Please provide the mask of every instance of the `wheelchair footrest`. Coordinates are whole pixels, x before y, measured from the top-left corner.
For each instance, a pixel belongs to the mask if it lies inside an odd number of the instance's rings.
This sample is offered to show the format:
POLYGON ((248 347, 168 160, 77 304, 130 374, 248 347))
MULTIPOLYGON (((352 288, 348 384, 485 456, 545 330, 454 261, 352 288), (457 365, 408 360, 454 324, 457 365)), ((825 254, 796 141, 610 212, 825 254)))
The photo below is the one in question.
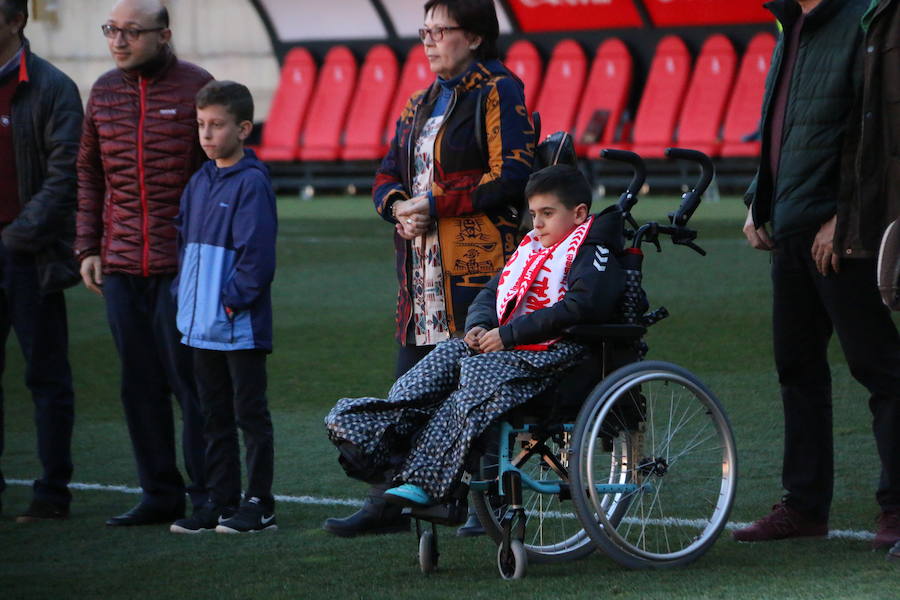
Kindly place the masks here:
POLYGON ((407 515, 415 519, 434 523, 439 525, 448 526, 459 526, 466 522, 468 511, 467 503, 455 501, 449 503, 436 505, 428 507, 414 508, 405 508, 402 514, 407 515))

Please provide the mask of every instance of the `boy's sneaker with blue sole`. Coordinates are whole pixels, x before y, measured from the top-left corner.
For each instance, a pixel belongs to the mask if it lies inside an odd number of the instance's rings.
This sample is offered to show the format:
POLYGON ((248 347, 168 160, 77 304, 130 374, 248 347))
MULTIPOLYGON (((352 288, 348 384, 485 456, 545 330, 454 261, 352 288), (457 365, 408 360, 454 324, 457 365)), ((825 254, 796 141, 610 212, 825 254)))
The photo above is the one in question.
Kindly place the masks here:
POLYGON ((243 502, 235 515, 219 523, 215 528, 216 532, 229 534, 255 532, 277 529, 274 511, 272 507, 265 506, 259 497, 251 497, 243 502))
POLYGON ((383 496, 386 501, 399 506, 415 508, 432 506, 436 503, 431 496, 420 487, 409 483, 405 483, 385 491, 383 496))
POLYGON ((171 533, 192 534, 215 530, 218 525, 235 515, 238 510, 233 507, 221 507, 208 503, 195 509, 192 516, 175 521, 170 527, 171 533))

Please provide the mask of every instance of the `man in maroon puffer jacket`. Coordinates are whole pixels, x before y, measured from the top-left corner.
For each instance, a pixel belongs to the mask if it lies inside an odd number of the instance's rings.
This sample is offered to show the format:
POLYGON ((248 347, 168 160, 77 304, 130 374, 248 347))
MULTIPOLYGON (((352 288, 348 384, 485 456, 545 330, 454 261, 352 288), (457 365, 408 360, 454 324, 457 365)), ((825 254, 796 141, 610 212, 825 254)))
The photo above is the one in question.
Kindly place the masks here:
POLYGON ((170 285, 177 269, 175 220, 182 190, 203 159, 196 131, 195 93, 212 78, 205 70, 177 59, 171 51, 167 9, 157 0, 118 0, 102 28, 117 67, 101 76, 92 88, 86 111, 78 163, 78 206, 75 251, 81 262, 81 276, 87 287, 105 298, 107 316, 121 361, 122 373, 121 394, 143 493, 140 503, 129 511, 106 521, 113 526, 170 523, 184 516, 185 484, 177 467, 171 393, 179 400, 183 417, 183 448, 187 472, 193 483, 188 489, 196 508, 206 500, 203 461, 203 422, 193 380, 190 353, 180 343, 170 285))

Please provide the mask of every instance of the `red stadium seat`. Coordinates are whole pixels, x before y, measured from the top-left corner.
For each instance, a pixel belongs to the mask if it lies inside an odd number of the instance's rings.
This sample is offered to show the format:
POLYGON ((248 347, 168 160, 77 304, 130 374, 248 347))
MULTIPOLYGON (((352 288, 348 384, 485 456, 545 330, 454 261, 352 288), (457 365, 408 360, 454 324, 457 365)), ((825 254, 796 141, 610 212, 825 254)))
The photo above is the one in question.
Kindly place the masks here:
POLYGON ((387 147, 394 136, 397 119, 410 97, 417 91, 427 88, 435 79, 435 75, 431 72, 428 60, 421 44, 416 44, 408 52, 396 90, 392 106, 388 110, 382 148, 382 154, 386 153, 387 147))
POLYGON ((329 50, 322 65, 305 124, 298 159, 305 161, 333 161, 338 159, 342 132, 352 97, 356 91, 357 63, 347 46, 337 45, 329 50))
POLYGON ((764 32, 756 35, 749 44, 743 58, 726 115, 723 130, 723 145, 721 151, 721 157, 755 157, 760 154, 760 141, 743 142, 744 137, 758 130, 760 121, 765 82, 776 40, 772 35, 764 32))
POLYGON ((357 87, 347 120, 343 147, 341 151, 341 158, 345 160, 370 160, 380 158, 383 154, 383 135, 385 121, 394 98, 394 93, 398 78, 399 67, 394 53, 387 45, 379 44, 370 49, 362 66, 357 87))
POLYGON ((587 60, 584 52, 578 42, 568 39, 559 42, 554 49, 546 69, 536 107, 541 116, 541 128, 544 135, 558 131, 573 132, 576 114, 578 109, 587 70, 587 60))
POLYGON ((634 124, 632 151, 649 158, 664 157, 664 149, 672 144, 676 121, 679 114, 690 74, 691 58, 686 46, 679 36, 669 35, 662 39, 657 47, 644 88, 634 124))
POLYGON ((535 46, 527 40, 518 40, 508 48, 504 65, 524 82, 525 88, 526 106, 530 112, 535 110, 539 91, 541 89, 542 63, 540 56, 535 46))
POLYGON ((614 137, 629 97, 633 74, 633 63, 630 51, 619 38, 610 38, 603 42, 598 48, 583 94, 575 126, 575 137, 576 151, 580 157, 596 156, 600 150, 614 142, 614 137))
POLYGON ((281 72, 279 84, 262 134, 261 145, 258 150, 259 159, 266 161, 293 161, 297 156, 304 119, 314 87, 316 75, 316 64, 310 53, 305 48, 297 47, 287 53, 281 72))
POLYGON ((679 120, 677 139, 677 146, 699 150, 710 156, 717 156, 721 148, 720 131, 733 84, 737 65, 737 57, 732 43, 724 35, 716 34, 708 38, 703 45, 695 65, 679 120))

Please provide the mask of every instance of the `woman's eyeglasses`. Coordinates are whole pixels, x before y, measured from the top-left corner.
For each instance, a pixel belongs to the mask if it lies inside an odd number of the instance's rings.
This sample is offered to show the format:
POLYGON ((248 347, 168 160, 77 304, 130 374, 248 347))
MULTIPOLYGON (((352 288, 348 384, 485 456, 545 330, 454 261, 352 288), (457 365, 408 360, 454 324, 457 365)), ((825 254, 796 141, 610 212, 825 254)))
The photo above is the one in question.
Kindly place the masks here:
POLYGON ((422 27, 418 31, 420 39, 424 42, 429 35, 434 42, 438 42, 442 41, 445 32, 448 31, 463 29, 461 26, 437 26, 433 28, 422 27))

